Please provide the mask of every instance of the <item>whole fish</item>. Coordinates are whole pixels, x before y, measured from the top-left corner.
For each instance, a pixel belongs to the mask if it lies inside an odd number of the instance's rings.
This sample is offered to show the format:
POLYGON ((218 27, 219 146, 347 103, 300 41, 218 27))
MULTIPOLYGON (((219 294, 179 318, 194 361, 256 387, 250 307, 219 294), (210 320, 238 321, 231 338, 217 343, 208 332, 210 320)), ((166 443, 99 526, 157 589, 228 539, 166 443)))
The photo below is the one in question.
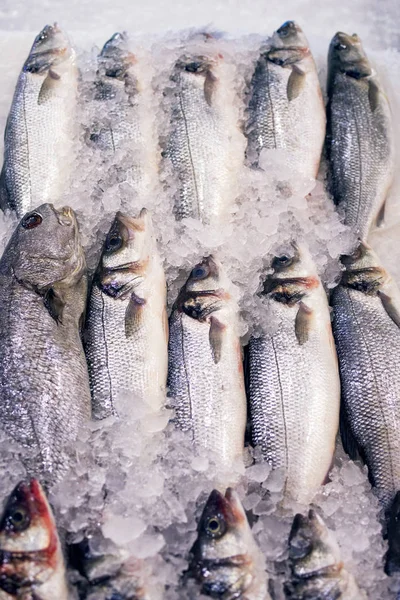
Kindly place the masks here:
POLYGON ((330 46, 328 60, 328 106, 327 151, 330 163, 330 187, 335 202, 344 209, 345 223, 352 227, 358 236, 365 240, 374 221, 380 222, 383 218, 384 203, 393 179, 394 163, 394 140, 390 107, 382 86, 363 49, 360 39, 356 34, 351 36, 340 32, 333 37, 330 46))
POLYGON ((327 475, 332 462, 339 419, 340 386, 336 354, 331 329, 329 308, 326 295, 311 257, 306 247, 292 243, 286 252, 274 258, 272 265, 273 272, 264 283, 264 292, 267 314, 273 327, 260 337, 250 338, 248 356, 250 413, 253 445, 260 445, 264 458, 276 469, 282 469, 284 473, 284 494, 301 502, 309 502, 327 475))
POLYGON ((194 267, 173 308, 170 320, 168 388, 174 404, 177 426, 184 431, 190 431, 194 442, 215 453, 223 463, 229 464, 242 455, 244 447, 244 437, 246 422, 246 398, 244 384, 241 347, 238 335, 238 307, 230 292, 231 285, 220 264, 214 257, 208 257, 194 267))
POLYGON ((331 300, 333 309, 333 328, 339 360, 342 388, 343 418, 341 422, 342 440, 345 449, 353 459, 360 454, 368 466, 370 478, 384 506, 388 508, 400 486, 400 374, 397 368, 397 359, 400 355, 400 292, 390 276, 382 266, 379 259, 369 246, 362 242, 352 256, 343 258, 346 269, 338 286, 334 289, 331 300))
POLYGON ((77 93, 78 73, 75 61, 75 53, 63 32, 56 24, 53 26, 47 25, 36 38, 18 80, 5 131, 3 168, 0 179, 0 205, 3 210, 10 209, 16 212, 18 217, 22 217, 26 212, 45 202, 60 200, 72 169, 73 157, 73 142, 77 93))
POLYGON ((263 149, 285 151, 286 165, 306 178, 315 178, 318 172, 322 148, 324 143, 326 119, 325 110, 316 67, 306 38, 300 27, 294 21, 287 21, 273 35, 269 43, 264 46, 257 61, 254 73, 252 78, 246 130, 248 140, 247 155, 253 166, 258 166, 260 154, 263 149))
POLYGON ((341 560, 340 550, 332 532, 326 526, 323 520, 312 508, 306 517, 298 513, 294 519, 289 538, 289 562, 291 570, 291 580, 285 586, 286 598, 293 600, 366 600, 366 594, 359 589, 353 576, 345 569, 341 560))
POLYGON ((61 546, 52 512, 42 488, 37 480, 33 480, 19 483, 8 499, 0 523, 0 600, 11 600, 17 598, 23 600, 69 600, 71 596, 68 590, 65 565, 61 546))
POLYGON ((168 363, 168 323, 166 309, 166 281, 153 230, 150 214, 144 208, 137 219, 118 212, 106 239, 98 268, 94 276, 87 314, 85 350, 88 362, 92 397, 93 417, 100 419, 116 413, 115 399, 124 392, 132 396, 134 401, 143 403, 153 410, 157 410, 164 406, 168 363))
POLYGON ((242 164, 244 153, 244 139, 238 128, 238 116, 235 106, 234 92, 223 57, 197 56, 185 55, 179 59, 175 65, 172 77, 173 93, 170 134, 164 155, 170 158, 177 180, 178 192, 175 203, 175 214, 177 219, 188 217, 198 219, 206 223, 223 221, 228 217, 234 204, 237 185, 237 174, 242 164))
POLYGON ((0 261, 0 328, 2 343, 0 347, 0 428, 25 449, 23 459, 30 475, 39 475, 48 484, 53 483, 68 467, 66 447, 73 444, 80 428, 90 415, 90 393, 87 367, 79 332, 85 307, 87 286, 85 257, 80 242, 78 226, 74 213, 70 208, 56 209, 50 204, 43 204, 20 221, 0 261))
POLYGON ((204 508, 198 527, 198 534, 197 539, 191 550, 190 571, 202 586, 202 593, 227 600, 239 599, 244 600, 270 600, 270 596, 267 590, 268 578, 264 568, 264 562, 262 554, 255 541, 244 510, 237 493, 233 489, 227 488, 225 496, 216 490, 212 491, 204 508))

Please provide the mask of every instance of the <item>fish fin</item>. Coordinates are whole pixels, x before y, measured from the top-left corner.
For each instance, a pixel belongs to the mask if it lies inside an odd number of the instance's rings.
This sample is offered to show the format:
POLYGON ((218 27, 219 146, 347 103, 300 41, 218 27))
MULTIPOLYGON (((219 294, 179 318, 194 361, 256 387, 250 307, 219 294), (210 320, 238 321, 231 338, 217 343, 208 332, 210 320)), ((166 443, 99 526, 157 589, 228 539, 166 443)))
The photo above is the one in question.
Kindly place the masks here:
POLYGON ((388 295, 381 291, 378 291, 378 295, 380 298, 383 306, 386 312, 396 325, 400 328, 400 314, 398 310, 393 303, 392 298, 388 295))
POLYGON ((289 102, 297 98, 300 94, 305 84, 306 78, 306 74, 299 68, 295 65, 293 65, 287 84, 287 97, 289 102))
POLYGON ((351 431, 346 417, 345 410, 342 403, 340 410, 340 436, 342 444, 344 450, 352 460, 362 460, 361 453, 358 445, 351 431))
POLYGON ((45 292, 43 301, 45 306, 49 313, 51 317, 55 320, 57 324, 62 324, 62 320, 63 312, 65 306, 65 302, 61 295, 56 292, 52 287, 45 292))
POLYGON ((379 97, 380 91, 378 86, 374 80, 373 79, 369 79, 368 97, 371 110, 373 112, 375 111, 379 103, 379 97))
POLYGON ((204 86, 204 96, 207 103, 211 108, 212 102, 212 98, 214 91, 215 85, 217 81, 217 79, 209 69, 208 69, 205 77, 204 86))
POLYGON ((213 357, 214 362, 216 365, 220 361, 221 357, 222 344, 223 334, 225 327, 218 319, 214 317, 210 317, 210 322, 209 339, 213 357))
POLYGON ((168 344, 169 336, 169 325, 167 312, 165 308, 164 308, 162 320, 163 324, 163 331, 165 338, 167 344, 168 344))
POLYGON ((295 331, 297 339, 300 345, 302 345, 308 341, 311 323, 313 318, 313 310, 306 305, 300 301, 298 310, 295 321, 295 331))
POLYGON ((146 302, 144 299, 139 298, 136 294, 132 293, 125 313, 125 334, 127 338, 133 336, 137 332, 140 327, 143 313, 143 308, 146 302))
POLYGON ((376 227, 378 228, 383 226, 385 217, 386 202, 385 200, 381 207, 376 218, 376 227))
POLYGON ((53 94, 54 89, 57 85, 60 79, 60 75, 50 69, 49 69, 48 73, 43 82, 39 93, 38 100, 39 105, 43 104, 49 100, 53 94))

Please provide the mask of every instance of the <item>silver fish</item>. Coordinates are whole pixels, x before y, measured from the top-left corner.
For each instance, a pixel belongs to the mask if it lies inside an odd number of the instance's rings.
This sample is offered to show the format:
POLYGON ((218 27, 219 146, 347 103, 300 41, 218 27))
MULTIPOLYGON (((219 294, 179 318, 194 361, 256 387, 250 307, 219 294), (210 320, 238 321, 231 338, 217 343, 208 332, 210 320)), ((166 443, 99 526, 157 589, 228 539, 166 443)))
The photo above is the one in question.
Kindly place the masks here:
POLYGON ((266 460, 276 469, 282 469, 284 473, 284 495, 301 502, 309 502, 327 475, 332 462, 339 419, 340 386, 336 354, 331 329, 329 308, 326 295, 307 247, 292 244, 286 253, 274 258, 272 265, 273 272, 267 279, 264 285, 267 315, 274 328, 259 337, 252 337, 249 343, 249 388, 250 412, 253 444, 260 446, 266 460))
POLYGON ((168 323, 166 309, 166 281, 153 230, 150 214, 144 208, 137 219, 118 213, 107 237, 92 287, 87 316, 85 349, 89 367, 94 418, 100 419, 116 413, 115 401, 119 394, 128 393, 134 400, 156 411, 163 406, 165 399, 168 359, 168 323))
POLYGON ((316 67, 306 38, 300 27, 292 21, 287 21, 273 35, 271 41, 263 48, 257 61, 251 84, 251 89, 246 130, 248 140, 247 155, 251 163, 256 166, 259 162, 260 152, 264 149, 285 151, 288 166, 307 178, 315 178, 318 172, 322 148, 324 143, 326 119, 325 110, 316 67))
POLYGON ((374 252, 365 243, 361 243, 353 256, 343 258, 346 269, 339 285, 334 289, 331 300, 333 309, 333 329, 338 353, 342 388, 343 417, 341 430, 343 445, 352 458, 356 458, 359 452, 368 466, 370 478, 384 506, 388 508, 400 486, 400 374, 397 367, 397 359, 400 355, 400 292, 374 252))
POLYGON ((267 590, 268 578, 264 568, 264 562, 261 552, 254 539, 244 509, 236 492, 229 487, 224 496, 216 490, 212 491, 204 508, 198 527, 198 537, 191 550, 191 557, 190 570, 194 577, 201 583, 203 594, 228 600, 240 599, 245 600, 270 600, 270 596, 267 590))
POLYGON ((238 128, 238 116, 235 106, 232 84, 226 72, 227 68, 222 57, 192 56, 184 56, 176 63, 172 77, 174 97, 172 107, 170 136, 166 146, 165 155, 170 158, 179 188, 175 204, 175 214, 178 219, 193 217, 206 223, 222 221, 228 217, 234 203, 237 184, 237 174, 243 161, 244 149, 244 139, 238 128))
POLYGON ((36 38, 18 80, 6 127, 4 149, 4 162, 0 180, 0 205, 3 210, 10 209, 16 212, 18 217, 22 217, 26 212, 45 202, 56 202, 62 196, 72 169, 75 116, 78 76, 75 60, 75 53, 64 34, 57 25, 47 25, 36 38))
POLYGON ((246 399, 243 374, 241 349, 238 333, 238 307, 230 293, 231 285, 220 264, 215 258, 209 257, 194 267, 173 308, 170 320, 168 385, 176 412, 176 425, 183 430, 191 432, 194 442, 214 452, 222 462, 228 465, 243 454, 246 419, 246 399))
POLYGON ((339 547, 332 532, 328 529, 323 520, 312 508, 306 517, 298 513, 294 519, 289 538, 289 562, 291 570, 291 581, 287 583, 285 587, 286 597, 291 600, 366 600, 366 594, 359 589, 354 578, 345 568, 341 559, 339 547))
POLYGON ((2 340, 0 348, 0 429, 26 449, 23 458, 30 475, 39 476, 48 484, 53 483, 66 470, 68 463, 66 448, 75 441, 79 429, 90 416, 90 393, 87 367, 79 332, 86 302, 86 265, 75 215, 70 208, 55 210, 52 204, 44 204, 24 217, 17 227, 0 261, 0 329, 2 340))
POLYGON ((356 33, 352 36, 339 32, 333 38, 330 45, 328 60, 328 108, 327 149, 330 162, 330 187, 335 202, 344 209, 345 221, 361 239, 365 240, 374 221, 378 224, 383 220, 384 203, 393 179, 394 165, 394 140, 390 107, 383 88, 364 51, 360 40, 356 33))
POLYGON ((70 600, 71 596, 68 588, 65 565, 60 541, 52 512, 42 488, 37 480, 33 479, 29 482, 21 481, 9 497, 0 522, 0 600, 11 600, 17 598, 23 600, 27 600, 35 598, 42 600, 70 600))

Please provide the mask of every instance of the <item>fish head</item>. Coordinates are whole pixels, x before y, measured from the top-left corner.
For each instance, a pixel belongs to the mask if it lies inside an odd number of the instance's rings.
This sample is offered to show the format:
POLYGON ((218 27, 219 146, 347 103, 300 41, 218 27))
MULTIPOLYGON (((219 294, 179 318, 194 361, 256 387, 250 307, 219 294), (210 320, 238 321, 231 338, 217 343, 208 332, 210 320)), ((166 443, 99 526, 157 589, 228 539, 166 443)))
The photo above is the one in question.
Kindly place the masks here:
POLYGON ((105 100, 115 98, 115 83, 122 82, 128 95, 134 95, 137 91, 137 81, 132 69, 136 62, 136 57, 129 51, 128 39, 126 34, 117 32, 104 45, 98 59, 98 65, 96 86, 97 90, 96 95, 96 99, 105 100))
POLYGON ((400 490, 396 494, 391 506, 388 516, 387 535, 389 548, 386 557, 385 571, 389 576, 396 572, 400 571, 400 490))
POLYGON ((61 550, 53 515, 43 490, 37 480, 33 479, 29 481, 23 481, 19 483, 11 494, 6 504, 0 523, 0 588, 10 592, 18 592, 19 587, 24 588, 28 582, 32 584, 43 583, 57 567, 57 563, 61 560, 60 556, 61 550))
POLYGON ((289 537, 289 559, 293 574, 299 578, 306 578, 313 574, 323 570, 333 569, 340 561, 339 549, 335 540, 322 519, 314 510, 310 509, 307 516, 297 514, 294 519, 289 537))
POLYGON ((370 295, 375 293, 388 278, 386 271, 381 265, 378 256, 366 242, 360 241, 352 254, 347 256, 345 255, 341 256, 341 261, 345 268, 341 281, 341 285, 347 286, 370 295))
POLYGON ((271 262, 271 268, 272 272, 267 278, 264 283, 264 293, 267 294, 273 291, 275 295, 278 294, 283 294, 282 301, 287 297, 288 301, 299 294, 315 288, 319 286, 320 282, 314 262, 308 248, 304 245, 300 245, 293 241, 279 248, 271 262))
POLYGON ((337 71, 351 76, 357 79, 371 75, 372 71, 367 57, 365 53, 360 39, 357 34, 349 35, 342 32, 337 32, 333 38, 330 44, 328 56, 328 81, 337 71))
POLYGON ((184 55, 175 63, 175 67, 172 76, 172 81, 179 82, 181 86, 188 86, 192 89, 194 88, 203 93, 206 103, 211 107, 218 80, 215 74, 215 70, 218 62, 222 57, 219 55, 215 57, 199 55, 184 55))
POLYGON ((210 595, 219 595, 223 597, 229 591, 234 598, 233 591, 239 594, 248 588, 252 580, 252 559, 248 552, 254 543, 244 509, 236 492, 229 487, 224 496, 218 490, 213 490, 209 497, 202 514, 198 527, 198 537, 191 550, 192 559, 190 569, 194 576, 202 585, 203 592, 210 595))
POLYGON ((43 204, 27 214, 22 218, 13 235, 5 252, 8 264, 10 263, 14 275, 20 282, 25 283, 39 290, 54 283, 63 281, 67 284, 71 284, 81 279, 86 269, 85 257, 80 242, 78 225, 74 211, 69 207, 57 209, 51 204, 43 204))
POLYGON ((273 34, 272 39, 273 46, 277 48, 290 48, 295 47, 304 48, 308 48, 308 42, 306 37, 300 26, 296 22, 289 20, 282 24, 273 34))
POLYGON ((23 71, 32 73, 41 74, 46 72, 51 68, 69 59, 74 58, 74 52, 66 35, 59 27, 56 23, 53 25, 46 25, 35 39, 29 55, 23 67, 23 71))

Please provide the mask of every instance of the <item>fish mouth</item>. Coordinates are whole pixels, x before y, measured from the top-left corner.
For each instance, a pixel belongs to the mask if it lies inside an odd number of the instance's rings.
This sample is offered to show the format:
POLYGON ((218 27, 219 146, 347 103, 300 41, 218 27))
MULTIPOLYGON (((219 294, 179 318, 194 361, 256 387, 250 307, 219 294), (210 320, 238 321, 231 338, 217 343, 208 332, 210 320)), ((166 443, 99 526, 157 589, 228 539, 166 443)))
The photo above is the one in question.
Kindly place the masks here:
POLYGON ((53 25, 46 25, 35 39, 29 55, 23 66, 23 71, 33 73, 40 74, 46 72, 53 66, 59 64, 72 56, 72 50, 67 38, 56 23, 53 25))
POLYGON ((125 214, 121 212, 117 212, 115 219, 115 221, 123 225, 126 229, 128 233, 128 238, 129 240, 133 239, 136 232, 141 232, 145 231, 146 227, 146 219, 148 212, 146 208, 142 208, 138 217, 133 217, 129 215, 125 214))

